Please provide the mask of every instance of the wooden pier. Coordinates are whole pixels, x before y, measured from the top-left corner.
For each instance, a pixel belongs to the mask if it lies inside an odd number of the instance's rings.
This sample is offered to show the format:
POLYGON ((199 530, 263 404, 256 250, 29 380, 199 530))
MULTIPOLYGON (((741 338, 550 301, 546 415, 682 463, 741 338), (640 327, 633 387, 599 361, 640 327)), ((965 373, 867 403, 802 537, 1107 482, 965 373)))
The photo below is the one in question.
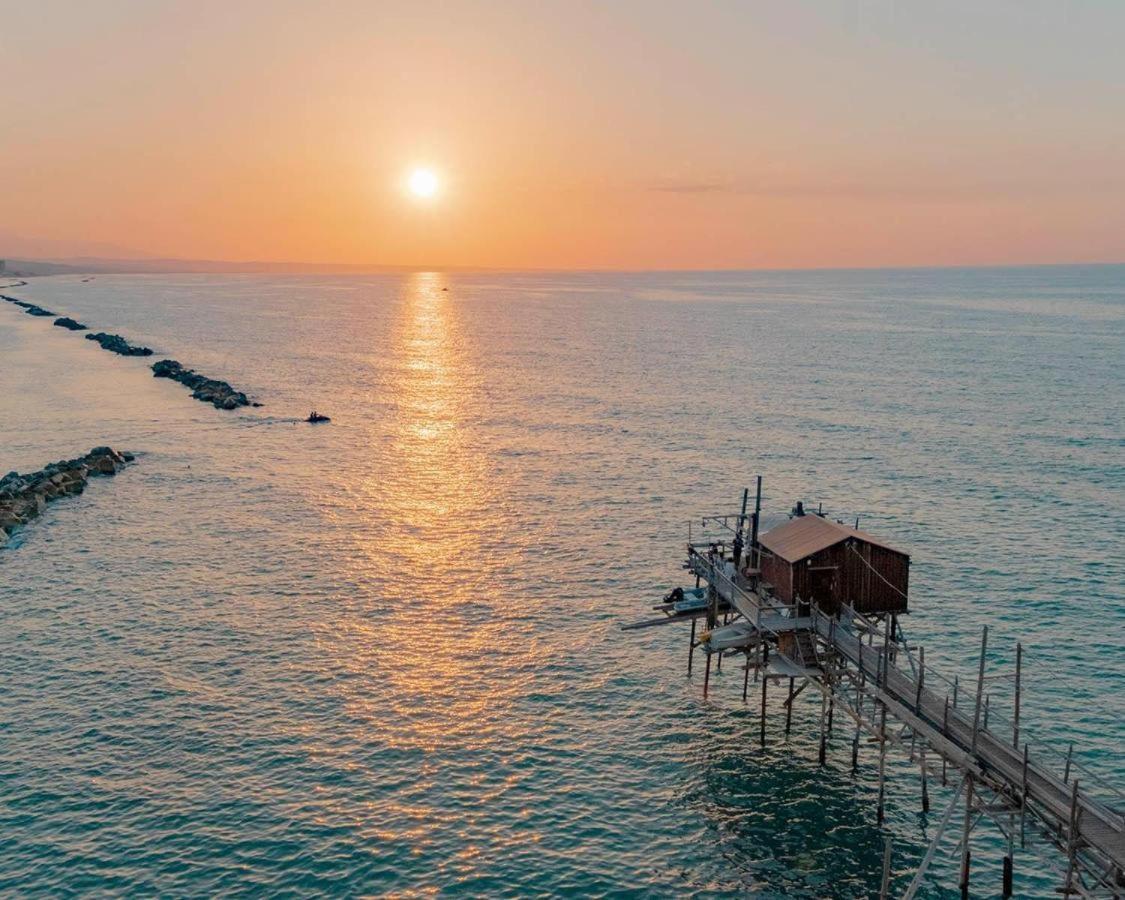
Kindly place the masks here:
MULTIPOLYGON (((929 785, 935 779, 956 789, 904 898, 914 897, 952 822, 959 819, 959 886, 963 898, 971 893, 971 833, 984 822, 996 826, 1005 842, 1002 895, 1010 898, 1016 850, 1035 855, 1035 866, 1056 873, 1061 897, 1125 897, 1125 794, 1074 764, 1072 744, 1060 769, 1049 762, 1047 746, 1031 742, 1020 724, 1022 649, 1017 648, 1015 670, 1004 674, 986 671, 988 628, 983 628, 976 682, 967 686, 926 666, 924 649, 908 645, 898 615, 905 610, 908 556, 872 536, 814 513, 807 523, 800 503, 788 523, 760 537, 761 478, 754 513, 747 513, 747 491, 739 515, 709 516, 700 521, 702 532, 690 526, 685 567, 707 591, 708 608, 681 615, 670 602, 657 607, 665 616, 624 627, 637 628, 690 620, 689 673, 696 648, 705 654, 704 696, 709 691, 712 657, 744 656, 743 700, 747 700, 750 672, 761 678, 761 743, 765 742, 767 683, 787 682, 786 730, 788 734, 795 698, 810 686, 820 693, 820 762, 824 765, 833 715, 843 711, 854 723, 851 763, 854 771, 863 732, 879 745, 877 823, 883 823, 887 751, 892 747, 918 766, 923 812, 930 809, 929 785), (1015 702, 1011 722, 1004 722, 990 703, 985 683, 998 677, 1014 680, 1015 702), (786 584, 780 589, 765 579, 770 573, 786 584), (705 619, 706 629, 696 635, 696 619, 705 619)), ((881 897, 888 897, 891 847, 888 839, 881 897)))

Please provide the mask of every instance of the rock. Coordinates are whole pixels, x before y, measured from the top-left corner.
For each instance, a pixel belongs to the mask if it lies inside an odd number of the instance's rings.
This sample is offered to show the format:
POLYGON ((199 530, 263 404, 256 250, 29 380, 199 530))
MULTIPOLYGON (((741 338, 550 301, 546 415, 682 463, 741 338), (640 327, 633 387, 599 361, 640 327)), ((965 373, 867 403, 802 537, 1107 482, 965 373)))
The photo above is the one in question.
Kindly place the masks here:
POLYGON ((0 534, 7 536, 43 511, 48 503, 60 498, 83 493, 89 478, 98 475, 113 476, 135 457, 131 454, 121 453, 107 446, 93 448, 85 457, 51 463, 37 472, 24 475, 12 471, 0 479, 0 534))
POLYGON ((150 356, 154 353, 150 348, 132 345, 119 335, 98 332, 85 335, 87 340, 95 341, 105 349, 123 356, 150 356))
POLYGON ((27 314, 41 317, 54 316, 57 314, 47 310, 34 304, 18 300, 11 300, 18 306, 22 307, 27 314))
MULTIPOLYGON (((232 410, 242 406, 252 405, 245 393, 235 390, 228 382, 210 379, 182 366, 177 360, 160 360, 152 365, 154 377, 170 378, 191 389, 193 398, 204 402, 208 402, 220 409, 232 410)), ((255 407, 261 405, 254 402, 255 407)))
POLYGON ((73 331, 88 330, 88 326, 84 325, 69 317, 60 317, 55 320, 54 325, 60 327, 73 331))

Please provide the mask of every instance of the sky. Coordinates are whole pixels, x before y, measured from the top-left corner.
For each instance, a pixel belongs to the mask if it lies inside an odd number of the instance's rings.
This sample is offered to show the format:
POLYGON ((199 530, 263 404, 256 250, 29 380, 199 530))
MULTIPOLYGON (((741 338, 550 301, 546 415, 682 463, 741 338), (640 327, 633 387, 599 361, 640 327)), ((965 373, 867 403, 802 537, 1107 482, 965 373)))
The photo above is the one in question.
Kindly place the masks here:
POLYGON ((432 267, 683 269, 1125 262, 1125 2, 888 2, 500 2, 209 0, 0 1, 0 256, 143 256, 432 267), (404 186, 416 167, 432 168, 441 185, 432 199, 413 197, 404 186))

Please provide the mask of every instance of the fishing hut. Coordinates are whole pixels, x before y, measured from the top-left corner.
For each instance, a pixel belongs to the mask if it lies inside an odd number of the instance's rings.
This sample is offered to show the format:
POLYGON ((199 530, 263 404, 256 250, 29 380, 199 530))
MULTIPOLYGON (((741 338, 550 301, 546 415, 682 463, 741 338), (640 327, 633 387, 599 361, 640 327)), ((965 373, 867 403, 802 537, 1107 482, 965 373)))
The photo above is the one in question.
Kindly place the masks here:
MULTIPOLYGON (((923 813, 930 810, 930 784, 937 779, 952 795, 903 898, 913 898, 959 810, 959 884, 962 898, 969 897, 972 832, 984 822, 995 827, 1006 840, 1001 896, 1012 897, 1015 850, 1035 855, 1035 866, 1056 873, 1062 897, 1125 897, 1125 793, 1073 759, 1073 743, 1065 753, 1032 738, 1020 721, 1023 651, 1017 643, 1013 671, 986 672, 988 627, 983 628, 975 684, 948 678, 926 662, 925 648, 908 643, 900 618, 907 611, 910 554, 882 538, 797 503, 786 521, 761 533, 762 479, 758 476, 753 511, 748 511, 749 490, 743 492, 741 512, 706 516, 689 523, 684 568, 695 584, 675 588, 653 608, 659 616, 623 626, 626 630, 690 622, 687 669, 691 676, 696 652, 706 655, 702 694, 707 698, 713 669, 720 672, 724 659, 742 660, 742 701, 749 700, 751 674, 760 686, 759 744, 765 744, 768 685, 784 686, 785 735, 790 733, 795 702, 803 692, 819 696, 819 762, 825 765, 835 718, 847 717, 852 771, 858 769, 862 734, 877 746, 878 796, 875 822, 883 824, 888 751, 897 750, 918 768, 923 813), (1010 719, 991 703, 990 684, 1005 680, 1014 687, 1010 719)), ((892 847, 887 837, 880 897, 889 897, 892 847)))
POLYGON ((814 604, 825 613, 836 615, 846 604, 864 614, 906 613, 910 555, 877 537, 816 513, 806 514, 802 503, 797 503, 792 519, 760 535, 761 578, 779 599, 787 603, 814 604))

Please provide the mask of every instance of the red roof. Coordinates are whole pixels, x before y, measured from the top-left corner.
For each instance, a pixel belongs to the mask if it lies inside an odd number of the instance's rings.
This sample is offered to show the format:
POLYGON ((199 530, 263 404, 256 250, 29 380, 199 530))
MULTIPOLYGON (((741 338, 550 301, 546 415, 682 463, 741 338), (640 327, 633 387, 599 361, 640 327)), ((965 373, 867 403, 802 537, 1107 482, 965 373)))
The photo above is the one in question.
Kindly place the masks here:
POLYGON ((790 563, 796 562, 847 539, 852 538, 904 555, 908 554, 865 532, 857 530, 817 515, 806 515, 795 517, 760 536, 760 543, 772 553, 790 563))

